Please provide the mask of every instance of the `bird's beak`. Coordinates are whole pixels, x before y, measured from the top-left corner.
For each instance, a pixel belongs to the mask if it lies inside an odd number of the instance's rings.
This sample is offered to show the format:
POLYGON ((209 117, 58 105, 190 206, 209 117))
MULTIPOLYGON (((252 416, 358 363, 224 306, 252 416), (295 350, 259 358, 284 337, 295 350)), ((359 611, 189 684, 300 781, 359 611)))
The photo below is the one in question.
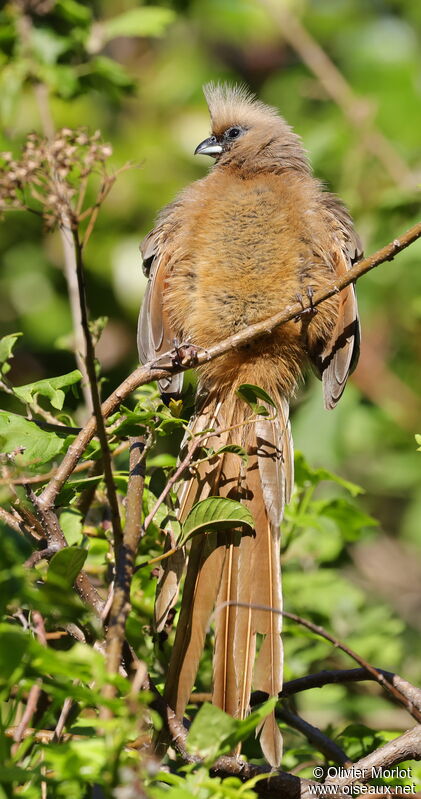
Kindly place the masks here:
POLYGON ((211 136, 200 143, 196 148, 194 154, 203 154, 211 156, 216 157, 222 153, 222 145, 218 143, 215 136, 211 136))

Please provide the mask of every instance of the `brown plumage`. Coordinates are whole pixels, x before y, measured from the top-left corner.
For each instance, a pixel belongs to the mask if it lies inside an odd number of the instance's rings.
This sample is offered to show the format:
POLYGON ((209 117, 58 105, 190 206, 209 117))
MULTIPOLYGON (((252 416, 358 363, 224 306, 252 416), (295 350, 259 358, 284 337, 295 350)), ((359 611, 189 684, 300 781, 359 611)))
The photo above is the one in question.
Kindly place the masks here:
MULTIPOLYGON (((293 485, 293 451, 288 418, 289 401, 304 367, 310 362, 323 383, 326 408, 335 407, 358 356, 359 327, 354 288, 350 287, 318 306, 317 313, 283 325, 269 335, 199 367, 199 405, 190 426, 193 433, 212 428, 221 432, 206 443, 218 450, 224 443, 239 443, 250 455, 245 466, 234 453, 225 453, 201 464, 194 477, 188 477, 179 490, 179 513, 182 520, 194 502, 214 494, 241 500, 252 512, 255 523, 254 535, 222 532, 197 536, 191 543, 179 621, 166 682, 165 698, 181 718, 190 696, 210 619, 215 608, 213 702, 240 719, 247 714, 252 687, 275 696, 282 688, 281 616, 256 607, 281 609, 280 522, 293 485), (251 411, 235 392, 241 383, 252 383, 265 389, 277 403, 276 414, 246 423, 251 411), (248 607, 225 605, 226 601, 242 603, 248 607), (256 657, 257 633, 261 644, 256 657)), ((346 209, 336 197, 324 191, 312 173, 300 140, 278 113, 253 98, 242 88, 209 85, 204 89, 212 120, 212 136, 201 143, 195 152, 214 155, 216 164, 208 176, 190 185, 160 214, 155 227, 143 244, 142 252, 149 281, 139 324, 139 353, 144 362, 173 347, 175 339, 206 348, 246 326, 271 316, 311 290, 318 291, 337 274, 343 273, 363 253, 346 209)), ((175 603, 184 560, 180 555, 164 563, 158 589, 156 615, 158 628, 163 626, 170 607, 175 603)), ((260 730, 261 747, 270 764, 278 766, 281 758, 281 738, 274 716, 268 717, 260 730)), ((178 375, 160 385, 163 393, 178 394, 183 380, 178 375)))

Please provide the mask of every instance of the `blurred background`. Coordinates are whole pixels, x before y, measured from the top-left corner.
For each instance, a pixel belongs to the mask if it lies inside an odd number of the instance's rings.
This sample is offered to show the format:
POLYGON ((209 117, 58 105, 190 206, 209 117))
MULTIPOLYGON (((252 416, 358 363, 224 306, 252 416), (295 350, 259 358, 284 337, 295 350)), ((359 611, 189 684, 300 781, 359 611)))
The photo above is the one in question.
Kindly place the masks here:
MULTIPOLYGON (((276 106, 304 140, 316 174, 348 204, 368 254, 392 240, 418 220, 421 176, 421 4, 408 0, 168 0, 157 5, 126 0, 107 0, 79 3, 74 0, 18 0, 3 4, 0 13, 0 149, 17 153, 28 131, 83 126, 100 130, 104 141, 112 143, 114 169, 131 160, 135 166, 119 177, 102 210, 86 254, 88 304, 92 317, 109 317, 96 351, 104 374, 104 397, 137 366, 136 321, 145 285, 138 247, 159 209, 185 185, 207 173, 207 160, 192 157, 196 144, 208 135, 209 121, 201 87, 208 80, 245 83, 266 103, 276 106)), ((287 557, 286 609, 318 608, 341 635, 363 655, 415 681, 419 675, 421 608, 420 518, 421 506, 420 458, 414 436, 420 429, 421 241, 361 279, 357 288, 363 335, 360 363, 336 411, 324 411, 320 386, 311 376, 297 395, 292 418, 295 443, 312 465, 328 468, 365 488, 359 506, 379 523, 360 528, 354 542, 344 544, 325 531, 318 549, 318 531, 306 534, 287 557), (296 570, 307 571, 306 590, 295 605, 288 601, 288 584, 293 592, 296 570)), ((0 226, 2 260, 0 298, 1 335, 22 330, 9 378, 17 385, 75 369, 72 327, 59 233, 45 234, 35 215, 9 213, 0 226)), ((367 723, 392 727, 406 726, 398 710, 362 695, 356 685, 349 701, 348 716, 363 710, 367 723)), ((334 720, 338 702, 350 689, 334 686, 323 689, 323 702, 311 692, 300 700, 308 718, 334 720)), ((288 668, 295 677, 307 670, 309 657, 291 643, 288 668)), ((329 648, 310 641, 314 660, 325 655, 329 648)))

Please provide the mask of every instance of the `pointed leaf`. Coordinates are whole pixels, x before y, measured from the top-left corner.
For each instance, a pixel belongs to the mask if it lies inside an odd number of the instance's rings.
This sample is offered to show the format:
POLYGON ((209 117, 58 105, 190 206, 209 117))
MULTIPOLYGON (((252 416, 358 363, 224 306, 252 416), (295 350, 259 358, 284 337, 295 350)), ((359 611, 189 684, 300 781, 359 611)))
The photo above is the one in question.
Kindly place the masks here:
POLYGON ((87 550, 80 547, 73 547, 66 547, 55 554, 52 558, 49 565, 47 576, 47 581, 61 582, 66 584, 71 587, 82 568, 87 557, 87 550))
POLYGON ((196 716, 190 728, 187 741, 188 751, 197 752, 208 760, 214 760, 221 755, 230 752, 239 742, 244 741, 273 710, 277 702, 277 697, 272 697, 242 720, 235 719, 214 705, 207 703, 203 704, 196 716))
POLYGON ((248 455, 245 449, 239 445, 233 444, 227 444, 216 450, 215 455, 218 455, 226 452, 235 454, 240 457, 244 463, 248 463, 248 455))
POLYGON ((50 401, 53 407, 59 410, 62 409, 65 397, 65 390, 80 381, 82 376, 79 370, 73 370, 72 372, 53 378, 40 380, 29 384, 17 387, 13 389, 16 396, 24 402, 30 404, 40 395, 47 397, 50 401))
POLYGON ((266 407, 262 406, 259 401, 263 401, 274 408, 276 408, 276 404, 269 394, 260 387, 250 384, 241 384, 236 392, 239 397, 245 401, 256 414, 263 415, 268 415, 268 411, 266 407))
POLYGON ((124 36, 161 36, 164 32, 167 26, 174 20, 175 16, 174 12, 170 9, 166 8, 143 7, 141 8, 133 8, 119 15, 107 20, 101 24, 101 31, 102 37, 105 42, 117 37, 124 36))
POLYGON ((183 546, 192 536, 198 533, 217 528, 219 530, 235 528, 241 526, 245 526, 251 529, 255 528, 253 517, 249 510, 239 502, 223 497, 210 497, 195 504, 187 516, 182 529, 182 535, 178 542, 178 546, 183 546))
POLYGON ((295 470, 294 468, 295 481, 298 486, 303 486, 307 484, 316 485, 323 481, 333 481, 348 491, 353 496, 364 493, 364 489, 357 485, 323 468, 312 468, 306 461, 302 453, 296 451, 295 456, 295 470))
POLYGON ((11 367, 7 362, 12 356, 12 352, 15 344, 19 337, 22 336, 22 333, 18 332, 3 337, 0 341, 0 373, 4 375, 9 371, 11 367))
POLYGON ((0 451, 7 453, 20 452, 16 457, 16 463, 23 466, 47 463, 66 448, 66 440, 61 438, 53 432, 48 432, 39 428, 35 423, 16 414, 0 411, 0 451))

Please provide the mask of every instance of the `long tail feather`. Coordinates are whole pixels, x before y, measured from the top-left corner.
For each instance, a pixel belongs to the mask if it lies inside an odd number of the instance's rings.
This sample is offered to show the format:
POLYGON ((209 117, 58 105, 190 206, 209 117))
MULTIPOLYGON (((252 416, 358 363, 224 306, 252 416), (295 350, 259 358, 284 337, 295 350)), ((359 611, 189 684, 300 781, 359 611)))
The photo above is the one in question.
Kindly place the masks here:
MULTIPOLYGON (((282 602, 280 560, 280 526, 285 501, 289 499, 293 478, 293 453, 288 418, 288 404, 280 401, 276 416, 260 417, 251 423, 245 420, 245 405, 232 394, 224 403, 207 407, 208 420, 201 419, 202 430, 212 426, 226 429, 221 436, 209 442, 210 446, 239 443, 248 451, 248 461, 245 467, 234 453, 226 452, 209 462, 203 472, 196 476, 195 490, 191 482, 183 490, 183 506, 207 495, 227 496, 240 500, 248 506, 254 518, 255 528, 253 536, 236 531, 201 535, 194 539, 191 546, 181 609, 166 685, 165 698, 180 717, 189 699, 203 649, 206 632, 212 612, 215 607, 215 643, 213 673, 213 702, 235 717, 244 718, 248 712, 252 686, 275 697, 282 688, 283 652, 281 638, 281 616, 282 602), (262 638, 256 662, 257 634, 262 638)), ((282 752, 282 739, 273 713, 263 723, 259 731, 262 749, 271 766, 279 766, 282 752)))

